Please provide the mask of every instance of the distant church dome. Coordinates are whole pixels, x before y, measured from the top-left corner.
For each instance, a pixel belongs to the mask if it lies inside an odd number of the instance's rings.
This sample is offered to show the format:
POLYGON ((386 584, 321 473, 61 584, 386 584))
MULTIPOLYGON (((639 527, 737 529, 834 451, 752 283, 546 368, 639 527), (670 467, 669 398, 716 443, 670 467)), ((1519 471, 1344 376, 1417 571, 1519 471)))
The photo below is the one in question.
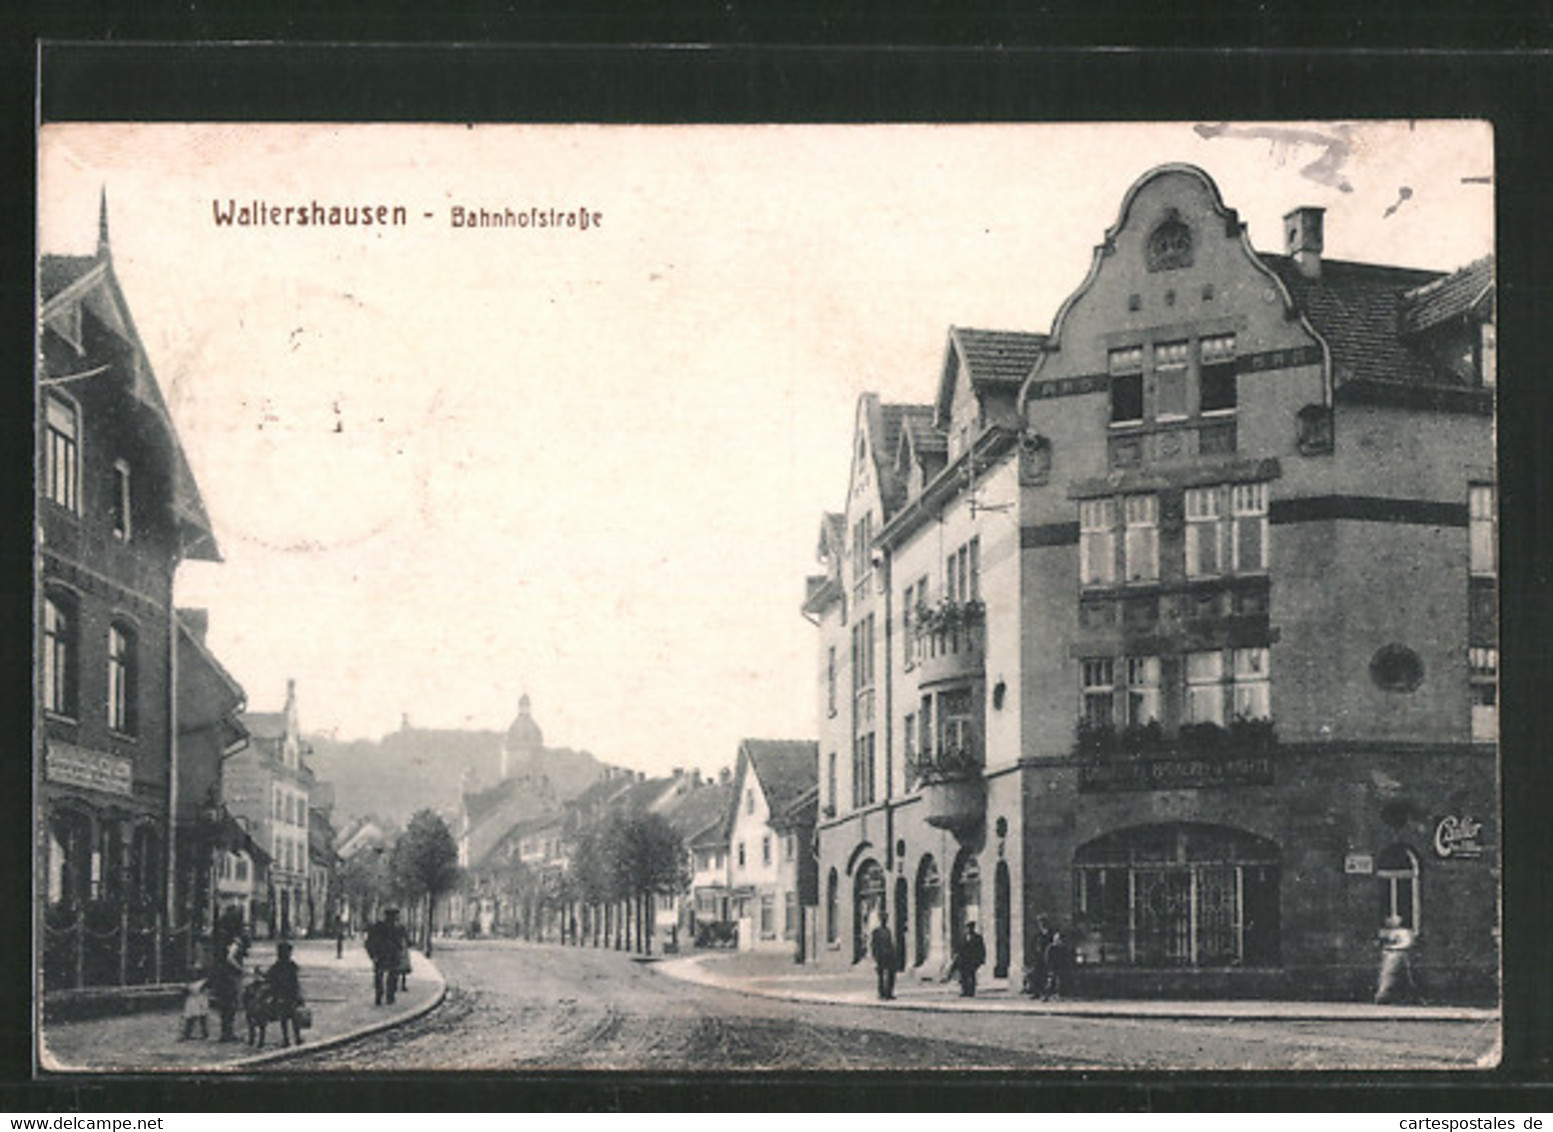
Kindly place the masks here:
POLYGON ((502 757, 503 777, 506 778, 515 767, 515 758, 538 752, 544 747, 542 731, 530 714, 531 702, 526 692, 519 701, 519 713, 508 729, 502 745, 502 757))

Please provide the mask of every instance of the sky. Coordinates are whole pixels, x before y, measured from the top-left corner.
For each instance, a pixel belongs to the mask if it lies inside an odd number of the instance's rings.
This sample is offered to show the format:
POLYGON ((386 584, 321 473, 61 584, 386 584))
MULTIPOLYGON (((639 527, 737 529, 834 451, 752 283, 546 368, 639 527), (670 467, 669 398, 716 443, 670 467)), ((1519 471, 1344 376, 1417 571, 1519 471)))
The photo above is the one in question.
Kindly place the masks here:
POLYGON ((1299 205, 1325 207, 1327 256, 1451 270, 1493 250, 1492 134, 1485 123, 1423 121, 1304 124, 677 126, 74 124, 44 126, 39 141, 39 249, 83 255, 96 246, 99 194, 107 193, 113 263, 197 479, 224 561, 180 566, 176 602, 210 610, 209 644, 258 710, 277 710, 293 677, 304 730, 373 739, 400 726, 505 729, 526 691, 548 742, 649 772, 731 765, 741 737, 810 738, 817 732, 818 638, 799 610, 824 511, 843 508, 857 396, 875 390, 888 401, 931 402, 951 325, 1047 332, 1061 303, 1080 283, 1129 186, 1156 164, 1185 161, 1208 171, 1260 250, 1281 251, 1281 216, 1299 205), (250 204, 405 206, 404 227, 220 226, 214 213, 250 204), (589 212, 589 228, 454 228, 454 210, 589 212))

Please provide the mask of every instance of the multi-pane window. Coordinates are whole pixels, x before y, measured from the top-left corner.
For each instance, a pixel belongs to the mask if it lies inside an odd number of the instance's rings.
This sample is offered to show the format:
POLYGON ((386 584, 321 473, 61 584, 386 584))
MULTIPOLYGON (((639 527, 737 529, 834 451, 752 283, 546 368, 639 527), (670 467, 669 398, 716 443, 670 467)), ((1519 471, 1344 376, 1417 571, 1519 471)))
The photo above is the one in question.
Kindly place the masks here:
POLYGON ((837 754, 834 750, 827 754, 827 770, 826 785, 827 791, 826 795, 830 805, 834 808, 838 802, 837 789, 837 754))
POLYGON ((1132 726, 1143 726, 1160 720, 1160 679, 1159 658, 1155 656, 1129 657, 1125 659, 1126 679, 1126 724, 1132 726))
POLYGON ((854 808, 872 804, 875 798, 874 783, 875 755, 875 735, 871 732, 857 738, 854 743, 853 764, 853 804, 854 808))
POLYGON ((836 649, 834 645, 828 647, 827 664, 827 711, 829 716, 834 717, 837 711, 836 702, 837 677, 836 660, 836 649))
POLYGON ((902 653, 904 666, 908 671, 913 667, 916 654, 913 629, 913 623, 916 599, 915 584, 905 586, 902 597, 901 625, 902 635, 902 653))
POLYGON ((979 538, 974 538, 946 557, 945 584, 945 598, 951 602, 960 603, 979 599, 979 538))
POLYGON ((1208 336, 1200 340, 1201 368, 1199 405, 1202 414, 1233 412, 1237 406, 1237 372, 1235 335, 1208 336))
POLYGON ((43 699, 45 709, 52 713, 72 717, 76 715, 77 693, 77 621, 74 603, 64 596, 51 594, 44 599, 43 699))
POLYGON ((1268 568, 1268 512, 1266 483, 1252 483, 1190 488, 1185 493, 1186 530, 1185 535, 1186 573, 1188 577, 1210 577, 1230 572, 1259 572, 1268 568))
POLYGON ((1188 343, 1184 341, 1156 344, 1154 348, 1155 420, 1183 419, 1188 413, 1188 343))
POLYGON ((1474 741, 1489 742, 1497 740, 1497 664, 1498 648, 1474 647, 1469 649, 1469 674, 1471 705, 1471 736, 1474 741))
POLYGON ((133 633, 125 627, 115 624, 109 630, 108 667, 108 716, 110 728, 120 734, 133 735, 136 730, 136 663, 133 633))
POLYGON ((774 912, 774 894, 765 893, 760 896, 759 907, 759 930, 762 938, 775 938, 774 912))
POLYGON ((772 862, 772 848, 770 835, 763 835, 762 840, 762 865, 770 865, 772 862))
POLYGON ((1207 651, 1186 654, 1186 723, 1223 725, 1224 719, 1223 671, 1223 651, 1207 651))
POLYGON ((1234 569, 1238 572, 1249 572, 1266 570, 1268 566, 1268 512, 1266 483, 1252 483, 1234 485, 1231 489, 1232 552, 1234 569))
POLYGON ((1472 485, 1469 489, 1470 570, 1473 575, 1494 575, 1497 571, 1495 491, 1491 485, 1472 485))
POLYGON ((1090 727, 1101 728, 1114 726, 1114 662, 1112 658, 1094 658, 1081 661, 1082 718, 1090 727))
POLYGON ((915 713, 907 713, 904 717, 902 731, 902 745, 904 764, 909 770, 917 756, 917 717, 915 713))
POLYGON ((1111 424, 1128 424, 1141 423, 1143 419, 1143 356, 1141 347, 1134 346, 1110 351, 1108 361, 1110 378, 1111 424))
POLYGON ((1264 648, 1240 648, 1230 650, 1233 718, 1241 720, 1264 720, 1270 717, 1270 692, 1269 649, 1264 648))
POLYGON ((1081 584, 1085 586, 1103 586, 1113 584, 1115 579, 1116 501, 1113 497, 1080 501, 1080 562, 1081 584))
POLYGON ((1128 582, 1157 580, 1159 575, 1158 542, 1158 498, 1151 493, 1123 496, 1125 527, 1124 551, 1125 577, 1128 582))
POLYGON ((1223 522, 1223 490, 1217 487, 1188 488, 1185 494, 1185 524, 1186 573, 1188 577, 1211 577, 1222 573, 1226 563, 1225 544, 1228 530, 1223 522))
POLYGON ((870 574, 872 566, 872 515, 866 513, 854 523, 853 540, 853 561, 854 583, 860 583, 870 574))
POLYGON ((122 541, 129 541, 131 529, 131 480, 129 464, 122 460, 117 460, 113 470, 113 490, 109 501, 111 530, 114 536, 122 541))
POLYGON ((1186 653, 1186 723, 1225 725, 1227 720, 1264 720, 1271 717, 1270 698, 1270 656, 1268 648, 1260 647, 1186 653))
POLYGON ((796 939, 798 924, 798 916, 797 893, 789 889, 785 894, 783 929, 783 939, 796 939))
POLYGON ((80 509, 79 488, 79 413, 72 404, 51 394, 46 400, 45 471, 47 496, 55 503, 79 514, 80 509))

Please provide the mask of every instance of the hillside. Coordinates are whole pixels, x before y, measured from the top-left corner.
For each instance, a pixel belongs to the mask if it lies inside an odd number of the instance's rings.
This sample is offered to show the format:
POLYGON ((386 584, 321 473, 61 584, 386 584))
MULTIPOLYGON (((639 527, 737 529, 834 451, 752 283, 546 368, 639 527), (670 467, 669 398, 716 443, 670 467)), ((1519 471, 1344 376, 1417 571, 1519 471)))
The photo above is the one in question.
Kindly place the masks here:
MULTIPOLYGON (((414 811, 427 806, 450 818, 457 812, 461 790, 493 785, 498 780, 503 733, 489 730, 436 730, 405 727, 378 740, 337 741, 324 736, 305 736, 313 751, 309 761, 318 779, 334 785, 336 826, 341 826, 353 816, 373 814, 402 825, 414 811)), ((574 797, 603 775, 603 764, 587 751, 544 748, 521 760, 513 769, 514 775, 541 774, 548 776, 560 800, 574 797)))

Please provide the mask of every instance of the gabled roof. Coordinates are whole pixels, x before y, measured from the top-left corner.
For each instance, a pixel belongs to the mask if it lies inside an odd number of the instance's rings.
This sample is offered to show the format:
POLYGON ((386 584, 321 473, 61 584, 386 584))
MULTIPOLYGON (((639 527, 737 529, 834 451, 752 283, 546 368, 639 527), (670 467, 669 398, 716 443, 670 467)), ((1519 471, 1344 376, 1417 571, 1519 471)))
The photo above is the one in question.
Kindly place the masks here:
POLYGON ((707 833, 722 834, 732 796, 732 785, 712 782, 693 787, 678 799, 676 804, 665 812, 665 816, 673 828, 690 844, 707 833))
POLYGON ((991 330, 950 327, 934 409, 934 423, 944 428, 949 420, 960 364, 965 365, 973 390, 978 392, 991 385, 1016 391, 1031 372, 1047 341, 1047 335, 1030 332, 991 330))
POLYGON ((1495 273, 1494 256, 1486 256, 1450 274, 1407 292, 1403 298, 1402 327, 1403 333, 1416 333, 1472 312, 1492 303, 1495 273))
POLYGON ((1261 259, 1277 274, 1313 327, 1330 346, 1335 384, 1355 379, 1414 382, 1429 382, 1435 373, 1425 357, 1409 349, 1400 332, 1405 293, 1441 278, 1439 272, 1335 260, 1322 260, 1319 277, 1309 278, 1289 256, 1261 253, 1261 259))
POLYGON ((740 763, 747 761, 762 786, 771 814, 781 813, 807 789, 818 783, 818 742, 809 741, 745 739, 740 745, 740 763))
POLYGON ((844 549, 846 540, 845 515, 841 513, 827 512, 823 514, 820 534, 816 549, 817 558, 829 557, 834 561, 839 561, 844 555, 844 549))
POLYGON ((1048 341, 1045 333, 951 327, 950 340, 958 349, 974 384, 994 383, 1018 387, 1029 374, 1048 341))
MULTIPOLYGON (((154 438, 159 435, 169 466, 171 508, 185 558, 209 561, 221 561, 212 526, 178 434, 113 269, 107 237, 106 204, 104 200, 97 255, 44 255, 39 259, 40 327, 79 349, 83 346, 79 333, 80 312, 86 310, 130 347, 134 362, 128 367, 110 367, 107 371, 125 378, 128 392, 147 413, 151 424, 145 431, 154 438)), ((76 375, 49 372, 43 375, 45 380, 76 375)), ((83 358, 89 376, 97 362, 83 358)))

